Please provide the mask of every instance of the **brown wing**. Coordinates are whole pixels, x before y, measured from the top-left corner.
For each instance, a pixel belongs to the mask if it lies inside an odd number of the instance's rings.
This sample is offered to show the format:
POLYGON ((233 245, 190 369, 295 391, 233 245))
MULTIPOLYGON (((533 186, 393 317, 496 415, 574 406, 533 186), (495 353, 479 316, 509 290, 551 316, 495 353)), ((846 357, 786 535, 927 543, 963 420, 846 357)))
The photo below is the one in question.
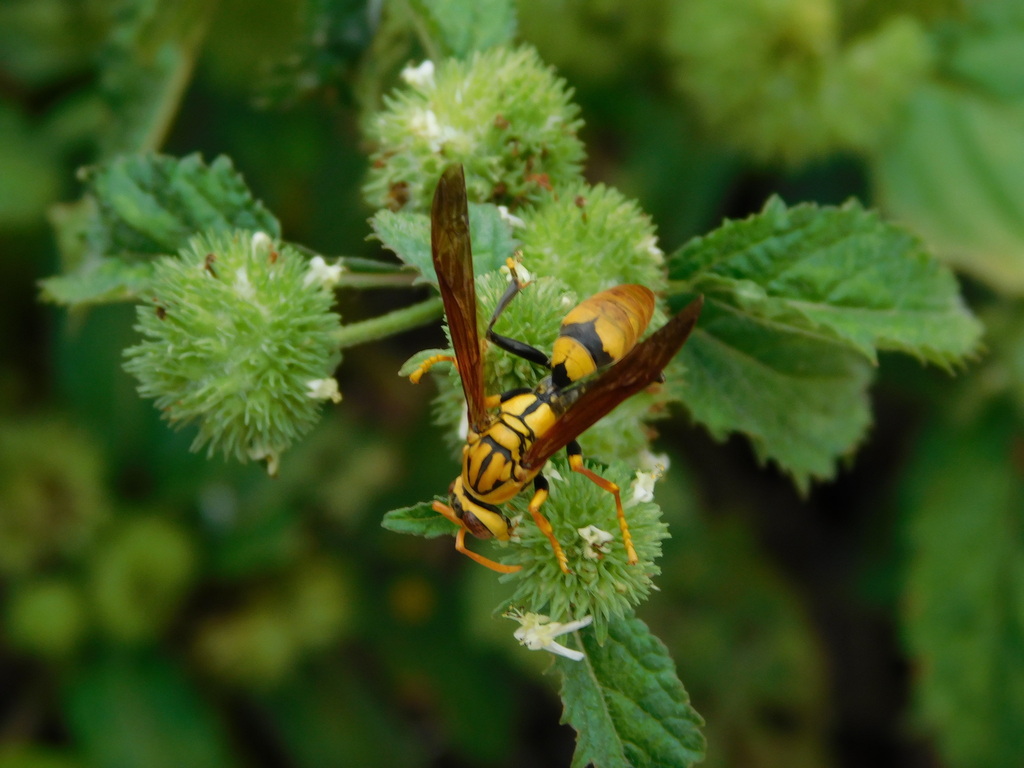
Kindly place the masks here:
POLYGON ((537 439, 523 457, 522 466, 527 469, 539 468, 554 454, 593 425, 622 402, 656 381, 667 364, 679 351, 695 326, 703 305, 703 297, 698 297, 664 325, 591 383, 585 384, 582 394, 555 423, 551 428, 537 439))
POLYGON ((472 259, 467 200, 464 173, 461 165, 453 165, 446 169, 440 179, 434 194, 431 212, 431 237, 432 257, 468 408, 470 425, 479 432, 487 422, 480 341, 477 323, 477 306, 472 259))

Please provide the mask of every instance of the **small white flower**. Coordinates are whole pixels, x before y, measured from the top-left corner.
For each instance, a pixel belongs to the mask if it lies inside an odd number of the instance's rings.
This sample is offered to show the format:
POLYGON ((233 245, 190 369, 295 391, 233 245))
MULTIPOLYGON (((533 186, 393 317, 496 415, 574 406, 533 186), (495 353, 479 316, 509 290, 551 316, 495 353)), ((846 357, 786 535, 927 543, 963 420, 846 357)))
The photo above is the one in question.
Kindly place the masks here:
POLYGON ((667 453, 656 454, 646 449, 640 453, 638 465, 641 470, 648 471, 653 471, 662 474, 670 467, 670 459, 667 453))
POLYGON ((341 402, 342 398, 336 379, 332 377, 307 381, 307 395, 312 398, 320 400, 330 400, 335 403, 341 402))
POLYGON ((644 237, 639 244, 641 249, 645 251, 654 258, 659 263, 663 262, 664 253, 657 244, 657 239, 655 235, 651 234, 644 237))
POLYGON ((340 264, 329 265, 324 258, 318 255, 311 259, 308 266, 308 270, 303 282, 304 287, 308 287, 315 284, 319 284, 328 289, 333 288, 339 284, 342 278, 343 268, 340 264))
POLYGON ((435 82, 434 78, 435 68, 434 63, 428 59, 415 66, 407 66, 401 72, 400 76, 406 83, 414 87, 422 89, 432 88, 435 82))
POLYGON ((450 126, 444 126, 439 122, 435 113, 429 109, 424 109, 413 114, 410 119, 409 126, 411 132, 426 139, 431 151, 438 152, 448 142, 459 136, 458 132, 450 126))
POLYGON ((521 537, 519 531, 519 527, 523 517, 522 515, 514 515, 509 521, 509 541, 515 543, 521 542, 521 537))
POLYGON ((634 506, 639 503, 644 503, 652 501, 654 497, 654 485, 661 476, 661 472, 656 470, 649 472, 638 470, 631 485, 632 489, 632 496, 625 506, 630 507, 634 506))
POLYGON ((269 449, 263 446, 255 445, 249 449, 248 454, 251 459, 255 461, 265 461, 267 469, 268 476, 272 477, 276 477, 278 473, 280 461, 280 454, 275 450, 269 449))
POLYGON ((467 440, 469 431, 469 421, 468 406, 467 408, 462 410, 458 430, 458 434, 460 441, 464 442, 467 440))
POLYGON ((555 641, 556 637, 573 632, 588 626, 592 623, 592 616, 587 616, 582 619, 565 623, 551 621, 549 617, 541 614, 533 613, 522 614, 510 612, 505 616, 519 621, 521 626, 514 633, 514 637, 529 650, 545 650, 578 662, 585 657, 582 652, 568 648, 555 641))
POLYGON ((525 221, 521 218, 509 212, 508 206, 499 205, 497 208, 501 219, 511 226, 513 229, 525 227, 525 221))
POLYGON ((553 480, 557 482, 564 482, 564 478, 556 468, 550 463, 544 470, 546 476, 549 480, 553 480))
POLYGON ((252 301, 255 297, 255 290, 248 276, 247 270, 243 267, 236 269, 234 286, 233 287, 236 294, 247 301, 252 301))
POLYGON ((585 547, 583 551, 584 556, 591 559, 598 559, 608 552, 608 545, 615 538, 612 534, 593 525, 589 525, 585 527, 577 529, 578 534, 589 546, 585 547))
POLYGON ((262 231, 258 231, 252 234, 251 243, 251 249, 253 257, 256 258, 264 254, 269 254, 273 247, 273 241, 268 234, 262 231))
POLYGON ((516 252, 515 258, 507 260, 505 264, 501 266, 500 271, 506 278, 509 282, 513 282, 513 277, 512 270, 515 269, 515 278, 522 287, 533 281, 533 275, 517 259, 521 258, 521 252, 516 252))

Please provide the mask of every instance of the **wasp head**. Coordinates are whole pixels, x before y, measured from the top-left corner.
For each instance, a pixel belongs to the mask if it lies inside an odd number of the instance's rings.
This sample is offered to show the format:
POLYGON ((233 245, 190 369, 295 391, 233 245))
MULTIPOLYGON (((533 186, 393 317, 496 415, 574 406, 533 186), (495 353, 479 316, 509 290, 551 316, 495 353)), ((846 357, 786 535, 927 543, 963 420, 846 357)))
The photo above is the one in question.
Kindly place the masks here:
POLYGON ((511 522, 496 506, 482 502, 472 496, 464 487, 460 475, 449 487, 449 504, 471 534, 480 539, 496 538, 501 541, 508 541, 511 535, 511 522))

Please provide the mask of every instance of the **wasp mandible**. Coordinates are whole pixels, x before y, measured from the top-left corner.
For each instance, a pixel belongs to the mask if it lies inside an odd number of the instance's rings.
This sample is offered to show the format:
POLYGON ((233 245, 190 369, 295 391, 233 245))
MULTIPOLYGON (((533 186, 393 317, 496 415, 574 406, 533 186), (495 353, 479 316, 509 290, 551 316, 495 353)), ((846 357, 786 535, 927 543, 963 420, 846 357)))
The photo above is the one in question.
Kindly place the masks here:
POLYGON ((485 395, 482 348, 477 323, 477 307, 464 173, 460 164, 445 170, 435 191, 431 212, 432 256, 455 355, 436 355, 424 361, 410 377, 416 383, 433 364, 447 359, 457 366, 467 404, 469 430, 462 452, 462 471, 449 487, 449 505, 435 501, 432 508, 459 526, 455 548, 478 563, 501 573, 517 572, 522 566, 501 564, 468 549, 464 542, 467 531, 477 537, 508 541, 513 530, 509 518, 499 509, 532 481, 535 489, 527 510, 548 539, 562 572, 570 573, 566 556, 541 508, 550 491, 542 470, 549 457, 566 447, 570 469, 583 475, 613 495, 624 547, 630 564, 638 561, 621 501, 619 486, 584 466, 578 437, 622 402, 652 384, 683 345, 696 323, 704 301, 698 297, 647 339, 637 343, 652 318, 656 297, 647 287, 630 284, 617 286, 585 299, 564 317, 550 358, 532 345, 494 333, 495 322, 523 285, 512 268, 512 282, 499 301, 486 328, 487 341, 550 371, 534 388, 520 388, 492 396, 485 395))

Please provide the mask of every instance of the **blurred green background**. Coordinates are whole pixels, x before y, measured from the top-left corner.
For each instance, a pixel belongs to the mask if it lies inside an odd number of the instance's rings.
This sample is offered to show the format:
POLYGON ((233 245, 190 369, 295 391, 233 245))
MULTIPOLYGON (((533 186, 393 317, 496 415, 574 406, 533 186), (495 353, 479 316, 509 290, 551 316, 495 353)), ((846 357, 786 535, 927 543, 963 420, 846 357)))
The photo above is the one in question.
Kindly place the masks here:
MULTIPOLYGON (((53 226, 80 193, 75 169, 121 150, 228 156, 282 224, 285 237, 325 254, 377 257, 360 192, 368 160, 360 128, 405 64, 424 57, 412 19, 444 13, 447 3, 224 0, 216 4, 63 0, 4 0, 0 16, 0 768, 276 766, 563 766, 571 760, 573 735, 560 716, 548 659, 515 645, 512 623, 489 615, 500 596, 491 574, 464 561, 446 540, 429 542, 382 531, 381 514, 443 492, 456 466, 430 422, 429 392, 395 376, 409 354, 444 342, 439 326, 348 351, 338 375, 344 400, 283 463, 279 476, 188 452, 191 434, 169 430, 121 367, 122 350, 135 341, 132 306, 114 305, 73 313, 39 303, 37 281, 61 270, 53 226), (161 59, 168 38, 180 59, 161 59)), ((519 34, 575 88, 585 122, 588 178, 616 186, 653 216, 666 253, 729 218, 757 211, 770 194, 833 205, 853 196, 912 226, 963 274, 965 295, 989 326, 988 353, 957 378, 901 359, 883 358, 873 396, 876 423, 869 440, 834 480, 802 498, 774 467, 760 467, 743 439, 717 444, 678 413, 658 427, 673 465, 657 493, 674 535, 666 544, 660 590, 640 613, 669 647, 697 710, 707 719, 708 766, 1018 766, 1024 758, 1024 452, 1020 429, 1024 399, 1024 194, 1024 15, 1017 3, 885 2, 641 0, 633 3, 523 0, 518 7, 519 34)), ((345 320, 373 316, 425 297, 427 292, 381 290, 338 295, 345 320)))

